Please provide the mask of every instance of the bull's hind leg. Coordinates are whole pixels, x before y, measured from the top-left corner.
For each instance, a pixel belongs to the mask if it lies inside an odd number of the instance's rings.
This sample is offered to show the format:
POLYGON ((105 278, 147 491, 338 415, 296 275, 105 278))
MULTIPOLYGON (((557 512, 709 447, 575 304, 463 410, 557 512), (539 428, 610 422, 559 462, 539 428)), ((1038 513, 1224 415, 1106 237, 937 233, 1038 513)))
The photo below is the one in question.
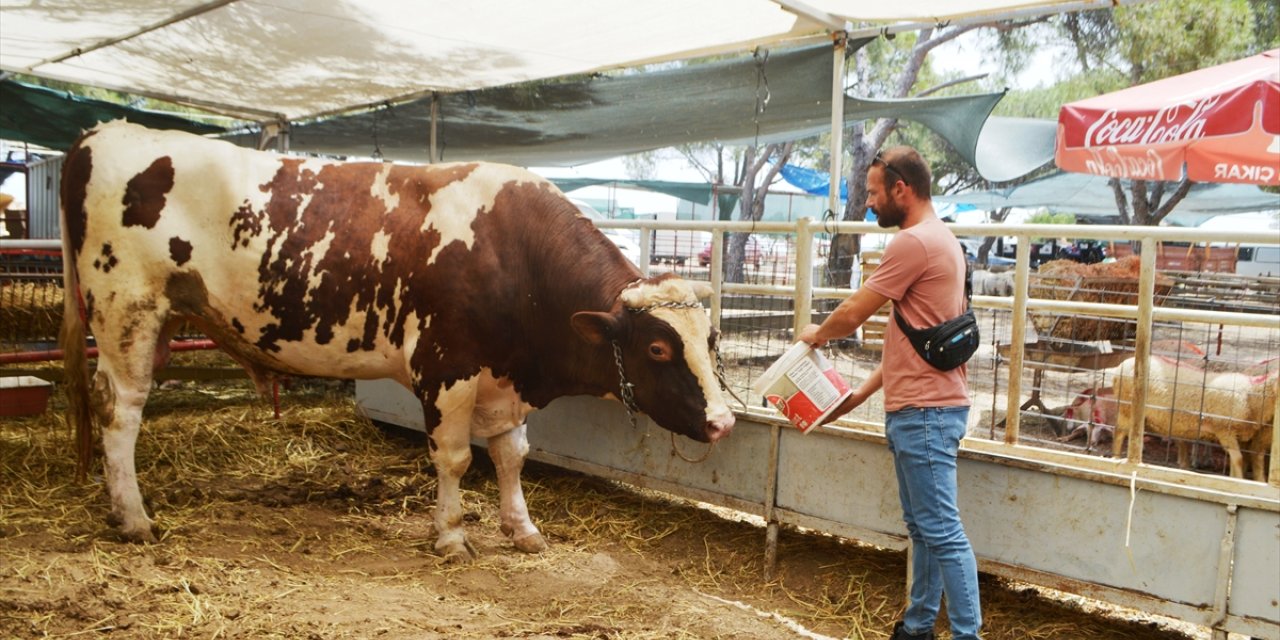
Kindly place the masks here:
POLYGON ((500 524, 502 532, 510 538, 517 549, 527 553, 538 553, 547 549, 547 544, 537 528, 530 519, 521 484, 520 475, 529 449, 525 423, 515 428, 488 438, 488 451, 496 469, 500 493, 500 524))
POLYGON ((163 321, 162 316, 135 310, 131 313, 112 316, 123 318, 121 323, 94 329, 99 350, 98 367, 94 376, 93 401, 99 424, 103 424, 102 437, 105 458, 104 477, 111 504, 109 523, 117 526, 124 540, 139 542, 156 542, 152 520, 146 513, 138 484, 135 463, 135 447, 140 427, 142 413, 153 379, 153 365, 163 321))
POLYGON ((437 536, 435 550, 449 562, 465 562, 473 558, 476 552, 467 540, 463 524, 460 483, 471 462, 470 429, 475 402, 476 386, 474 380, 460 381, 441 393, 436 404, 441 413, 441 423, 429 432, 430 456, 437 473, 437 496, 434 519, 437 536))

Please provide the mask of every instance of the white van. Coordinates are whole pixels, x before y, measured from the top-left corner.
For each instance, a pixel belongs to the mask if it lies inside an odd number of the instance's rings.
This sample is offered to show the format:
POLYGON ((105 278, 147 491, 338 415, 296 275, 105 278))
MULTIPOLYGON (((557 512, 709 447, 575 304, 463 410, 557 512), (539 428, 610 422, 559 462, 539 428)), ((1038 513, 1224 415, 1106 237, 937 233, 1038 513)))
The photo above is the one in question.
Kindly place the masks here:
POLYGON ((1267 245, 1243 245, 1239 246, 1236 268, 1236 273, 1240 275, 1280 277, 1280 245, 1274 244, 1267 245))

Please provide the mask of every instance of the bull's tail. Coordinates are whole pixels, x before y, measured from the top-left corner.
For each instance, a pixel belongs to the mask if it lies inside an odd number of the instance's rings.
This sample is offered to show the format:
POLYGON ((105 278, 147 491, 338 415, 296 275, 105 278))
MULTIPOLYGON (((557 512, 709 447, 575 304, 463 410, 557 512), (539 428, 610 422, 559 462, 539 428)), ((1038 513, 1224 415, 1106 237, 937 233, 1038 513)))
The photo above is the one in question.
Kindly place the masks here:
POLYGON ((89 394, 89 376, 86 343, 87 337, 79 287, 75 256, 68 235, 68 226, 65 218, 62 222, 62 242, 64 293, 64 308, 59 342, 64 356, 64 384, 68 409, 67 419, 74 427, 77 464, 76 475, 78 482, 86 481, 92 460, 94 432, 89 394))

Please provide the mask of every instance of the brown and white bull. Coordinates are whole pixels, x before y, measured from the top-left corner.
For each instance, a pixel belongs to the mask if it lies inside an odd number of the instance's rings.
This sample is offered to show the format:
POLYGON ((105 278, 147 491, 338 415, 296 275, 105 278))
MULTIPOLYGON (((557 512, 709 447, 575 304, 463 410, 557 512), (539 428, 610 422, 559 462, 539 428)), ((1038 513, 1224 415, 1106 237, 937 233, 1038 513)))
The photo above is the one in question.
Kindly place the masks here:
POLYGON ((703 442, 728 435, 735 421, 717 382, 714 331, 698 300, 711 290, 673 277, 646 278, 548 181, 516 167, 485 163, 455 163, 422 167, 306 159, 253 151, 183 133, 157 131, 118 121, 89 130, 67 154, 62 183, 67 302, 62 341, 67 354, 68 393, 80 440, 82 470, 88 466, 93 419, 101 426, 111 518, 130 541, 155 540, 138 486, 133 455, 144 403, 172 332, 183 322, 193 322, 247 369, 260 391, 281 375, 395 379, 422 399, 431 460, 437 469, 436 550, 449 559, 469 558, 458 482, 471 462, 470 437, 486 437, 500 485, 501 529, 521 551, 538 552, 547 546, 528 514, 519 479, 527 449, 525 417, 565 394, 622 398, 667 429, 703 442), (100 358, 91 385, 85 355, 85 321, 96 340, 100 358))

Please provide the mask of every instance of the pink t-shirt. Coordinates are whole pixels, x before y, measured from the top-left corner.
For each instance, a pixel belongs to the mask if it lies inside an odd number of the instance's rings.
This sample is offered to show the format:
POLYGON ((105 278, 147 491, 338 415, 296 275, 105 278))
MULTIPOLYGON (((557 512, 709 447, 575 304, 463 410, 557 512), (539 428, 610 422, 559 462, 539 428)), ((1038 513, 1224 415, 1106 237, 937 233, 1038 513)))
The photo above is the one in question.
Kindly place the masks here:
MULTIPOLYGON (((964 313, 967 303, 964 289, 965 259, 959 242, 942 221, 930 215, 925 221, 897 233, 886 248, 881 263, 864 285, 872 290, 893 300, 896 310, 911 327, 922 328, 935 325, 964 313)), ((883 386, 886 412, 911 407, 969 406, 966 364, 947 372, 936 369, 922 359, 894 320, 889 318, 882 360, 883 386)))

